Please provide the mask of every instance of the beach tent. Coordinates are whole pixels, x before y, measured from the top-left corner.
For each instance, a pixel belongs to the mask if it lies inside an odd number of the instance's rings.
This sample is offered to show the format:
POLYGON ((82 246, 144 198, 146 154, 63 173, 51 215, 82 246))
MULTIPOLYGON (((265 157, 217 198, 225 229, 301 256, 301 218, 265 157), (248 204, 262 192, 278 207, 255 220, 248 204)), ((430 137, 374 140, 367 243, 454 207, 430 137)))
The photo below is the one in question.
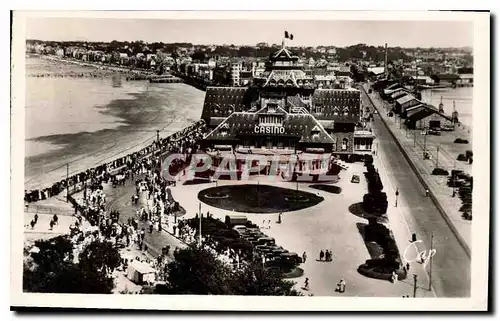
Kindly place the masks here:
POLYGON ((155 270, 149 264, 142 262, 138 261, 134 261, 129 264, 127 272, 127 278, 136 284, 140 284, 150 282, 154 282, 155 278, 155 270))

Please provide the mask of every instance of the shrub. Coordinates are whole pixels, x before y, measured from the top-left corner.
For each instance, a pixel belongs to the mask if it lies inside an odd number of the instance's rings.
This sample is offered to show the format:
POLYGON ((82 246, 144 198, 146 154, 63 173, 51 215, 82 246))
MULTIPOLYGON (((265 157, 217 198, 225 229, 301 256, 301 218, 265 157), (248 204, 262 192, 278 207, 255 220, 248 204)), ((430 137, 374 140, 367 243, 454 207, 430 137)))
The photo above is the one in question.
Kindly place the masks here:
POLYGON ((465 155, 467 159, 472 158, 473 154, 472 150, 467 150, 465 154, 465 155))
POLYGON ((459 138, 458 138, 456 139, 455 139, 454 143, 461 144, 468 144, 468 140, 459 138))
POLYGON ((365 158, 365 166, 372 165, 373 165, 373 156, 371 155, 366 155, 365 158))
POLYGON ((407 271, 403 270, 398 267, 394 267, 393 265, 386 265, 386 260, 382 259, 376 260, 367 260, 365 264, 363 264, 358 267, 358 273, 359 273, 367 277, 384 280, 391 281, 392 273, 395 270, 399 280, 404 280, 407 276, 407 271))
POLYGON ((379 192, 377 193, 368 193, 363 196, 363 207, 365 211, 371 214, 380 214, 378 215, 386 214, 388 206, 387 197, 386 193, 384 192, 379 192))
POLYGON ((467 161, 467 158, 465 154, 459 154, 457 158, 458 161, 467 161))

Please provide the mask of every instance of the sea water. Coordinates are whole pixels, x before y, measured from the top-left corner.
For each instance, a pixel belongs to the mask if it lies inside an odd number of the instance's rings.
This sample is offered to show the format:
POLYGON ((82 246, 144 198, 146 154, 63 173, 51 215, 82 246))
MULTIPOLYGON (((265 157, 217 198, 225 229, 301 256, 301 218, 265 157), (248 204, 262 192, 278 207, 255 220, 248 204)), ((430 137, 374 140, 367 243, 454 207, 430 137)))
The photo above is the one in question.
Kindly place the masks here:
MULTIPOLYGON (((69 175, 74 174, 135 151, 156 139, 156 131, 160 130, 160 137, 164 137, 187 126, 200 118, 203 104, 204 92, 184 84, 151 84, 146 81, 127 81, 119 76, 109 78, 42 78, 26 77, 25 136, 25 190, 48 186, 66 176, 66 164, 69 164, 69 175)), ((61 67, 52 62, 28 58, 26 74, 41 72, 59 71, 67 66, 61 67)))
POLYGON ((422 90, 422 100, 425 102, 438 107, 442 100, 445 114, 452 116, 451 115, 455 104, 455 108, 458 113, 458 117, 460 122, 472 130, 473 102, 473 87, 459 87, 457 88, 449 88, 429 90, 422 90))

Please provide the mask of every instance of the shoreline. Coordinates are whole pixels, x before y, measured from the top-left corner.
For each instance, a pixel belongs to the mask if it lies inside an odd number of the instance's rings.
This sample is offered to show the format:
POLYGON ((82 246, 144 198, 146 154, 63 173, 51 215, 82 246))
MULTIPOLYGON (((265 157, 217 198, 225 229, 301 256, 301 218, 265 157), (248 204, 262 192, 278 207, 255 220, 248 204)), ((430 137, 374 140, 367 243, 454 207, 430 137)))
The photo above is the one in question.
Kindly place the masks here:
MULTIPOLYGON (((148 81, 124 81, 128 74, 117 74, 121 81, 114 81, 111 70, 106 78, 30 78, 26 80, 33 86, 32 104, 34 108, 26 111, 32 127, 27 127, 25 145, 25 189, 39 189, 66 177, 66 164, 70 166, 70 175, 105 162, 151 143, 156 136, 156 130, 160 130, 160 136, 164 137, 173 134, 199 120, 204 93, 195 89, 191 86, 152 84, 148 81), (54 96, 54 102, 37 102, 41 99, 50 99, 51 93, 62 97, 54 96), (39 127, 33 125, 44 121, 45 126, 39 127), (85 92, 91 92, 92 96, 86 99, 85 92), (51 115, 58 116, 53 118, 45 117, 51 115), (89 152, 92 157, 85 159, 89 152)), ((27 58, 28 72, 63 72, 67 74, 78 74, 85 68, 85 73, 96 71, 94 67, 81 67, 77 64, 57 61, 43 56, 27 58)))
MULTIPOLYGON (((112 76, 117 74, 124 75, 122 74, 137 75, 149 75, 154 73, 150 70, 140 69, 134 69, 130 68, 122 67, 115 65, 100 63, 90 62, 86 62, 72 58, 64 58, 56 56, 34 54, 26 55, 26 59, 39 59, 57 64, 63 64, 67 66, 76 65, 84 68, 88 68, 88 72, 96 71, 105 74, 103 77, 107 77, 112 76), (107 71, 109 74, 105 75, 107 71)), ((28 77, 37 77, 37 75, 46 74, 51 74, 49 73, 33 73, 25 75, 28 77)), ((71 70, 68 74, 72 74, 71 70)), ((78 74, 84 74, 82 73, 75 73, 78 74)))

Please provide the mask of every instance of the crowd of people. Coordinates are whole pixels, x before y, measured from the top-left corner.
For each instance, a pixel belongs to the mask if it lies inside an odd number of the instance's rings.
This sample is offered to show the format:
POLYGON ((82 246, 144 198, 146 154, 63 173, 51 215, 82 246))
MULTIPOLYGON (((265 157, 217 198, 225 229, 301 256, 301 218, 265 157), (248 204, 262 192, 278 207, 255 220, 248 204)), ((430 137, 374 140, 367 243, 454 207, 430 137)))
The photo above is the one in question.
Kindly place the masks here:
MULTIPOLYGON (((197 151, 199 139, 203 136, 205 128, 204 122, 200 121, 169 137, 155 142, 139 151, 100 166, 72 176, 68 180, 71 185, 80 184, 83 192, 83 197, 77 201, 72 196, 68 197, 75 207, 75 222, 70 225, 70 236, 74 246, 74 257, 77 258, 79 253, 94 240, 109 241, 119 248, 135 249, 143 253, 147 252, 147 246, 144 241, 147 230, 139 224, 139 220, 145 220, 151 234, 155 225, 160 232, 162 228, 162 218, 168 217, 179 210, 179 204, 173 199, 168 186, 175 185, 175 181, 169 181, 161 175, 161 160, 163 155, 170 153, 182 153, 185 157, 172 163, 169 170, 171 174, 179 173, 190 161, 189 155, 197 151), (147 209, 143 205, 135 217, 120 221, 120 212, 106 208, 106 196, 103 183, 111 183, 113 187, 125 184, 127 180, 135 181, 136 193, 133 197, 133 204, 137 204, 140 196, 146 198, 147 209)), ((66 181, 63 180, 46 189, 28 192, 25 196, 26 201, 31 202, 58 194, 66 187, 66 181)), ((165 247, 160 256, 155 260, 147 262, 154 268, 164 265, 171 249, 165 247)), ((31 223, 32 230, 39 220, 36 213, 31 223)), ((130 260, 124 259, 120 268, 125 270, 130 260)), ((51 227, 59 222, 55 214, 50 223, 51 227)), ((183 228, 180 232, 182 236, 187 235, 187 231, 183 228)), ((165 224, 169 225, 169 219, 164 219, 165 224)))
POLYGON ((166 138, 157 140, 144 148, 138 151, 85 171, 71 176, 67 180, 63 179, 46 188, 25 191, 25 195, 24 199, 26 203, 31 203, 46 199, 59 194, 64 191, 68 186, 74 189, 75 185, 81 188, 88 181, 98 183, 108 179, 112 173, 122 170, 119 174, 127 172, 131 169, 140 165, 142 159, 149 155, 150 156, 168 152, 182 152, 193 146, 196 141, 201 138, 206 128, 203 119, 166 138))

